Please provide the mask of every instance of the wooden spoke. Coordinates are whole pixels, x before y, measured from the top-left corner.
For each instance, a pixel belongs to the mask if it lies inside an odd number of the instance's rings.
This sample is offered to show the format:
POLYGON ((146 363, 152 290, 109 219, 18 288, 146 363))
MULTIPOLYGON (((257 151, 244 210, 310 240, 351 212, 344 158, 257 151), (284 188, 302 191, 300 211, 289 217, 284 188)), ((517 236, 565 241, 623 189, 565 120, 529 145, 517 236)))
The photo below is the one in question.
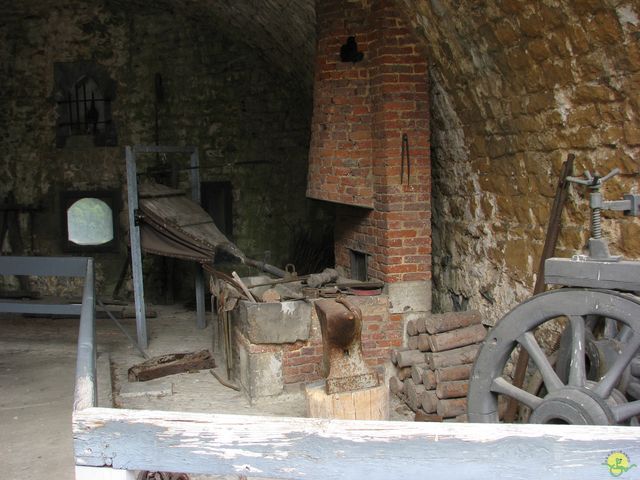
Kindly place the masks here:
POLYGON ((546 355, 539 345, 532 332, 528 331, 517 340, 527 351, 537 367, 539 369, 547 389, 547 391, 552 392, 564 386, 564 385, 554 370, 546 355))
POLYGON ((532 409, 534 409, 542 403, 542 399, 513 385, 502 377, 498 377, 493 381, 491 389, 492 392, 506 395, 526 405, 532 409))

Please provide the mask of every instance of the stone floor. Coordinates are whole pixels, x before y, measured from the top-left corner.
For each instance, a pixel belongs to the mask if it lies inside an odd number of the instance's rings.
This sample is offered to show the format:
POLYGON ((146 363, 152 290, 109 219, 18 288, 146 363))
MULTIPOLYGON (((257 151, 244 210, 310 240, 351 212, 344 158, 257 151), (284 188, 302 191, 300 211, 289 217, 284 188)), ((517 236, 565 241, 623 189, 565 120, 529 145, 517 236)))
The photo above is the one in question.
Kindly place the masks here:
MULTIPOLYGON (((52 479, 73 479, 73 454, 71 428, 71 413, 75 374, 75 361, 78 319, 25 318, 0 314, 0 463, 5 478, 52 479)), ((112 402, 119 408, 173 410, 214 413, 304 416, 304 397, 294 389, 274 401, 262 401, 252 407, 243 394, 222 385, 208 370, 165 377, 156 381, 167 394, 161 396, 128 394, 127 369, 145 360, 109 319, 97 319, 96 331, 99 357, 99 388, 100 406, 108 406, 112 402)), ((208 349, 213 350, 213 329, 211 324, 204 330, 196 329, 195 313, 177 306, 155 307, 157 317, 148 320, 150 345, 147 353, 151 356, 208 349)), ((402 407, 392 403, 392 419, 399 420, 408 418, 402 407)), ((135 319, 120 320, 133 336, 135 331, 135 319)), ((224 369, 219 367, 215 370, 224 378, 224 369)), ((213 477, 190 477, 194 480, 213 477)))

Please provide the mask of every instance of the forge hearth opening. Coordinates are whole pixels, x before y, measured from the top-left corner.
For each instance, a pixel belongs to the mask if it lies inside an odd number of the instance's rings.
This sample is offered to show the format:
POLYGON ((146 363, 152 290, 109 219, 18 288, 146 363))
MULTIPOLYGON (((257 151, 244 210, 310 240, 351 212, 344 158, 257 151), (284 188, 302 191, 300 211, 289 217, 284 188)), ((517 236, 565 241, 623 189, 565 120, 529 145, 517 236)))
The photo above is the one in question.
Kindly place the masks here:
POLYGON ((350 255, 351 277, 352 279, 360 281, 368 281, 368 255, 363 252, 351 249, 349 249, 350 255))

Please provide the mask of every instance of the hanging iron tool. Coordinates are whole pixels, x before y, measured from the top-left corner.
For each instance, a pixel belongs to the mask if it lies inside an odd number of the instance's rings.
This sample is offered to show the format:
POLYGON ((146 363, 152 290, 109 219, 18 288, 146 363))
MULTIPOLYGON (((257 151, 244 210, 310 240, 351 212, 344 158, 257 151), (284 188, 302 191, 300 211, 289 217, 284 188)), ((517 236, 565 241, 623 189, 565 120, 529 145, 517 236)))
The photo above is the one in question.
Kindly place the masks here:
POLYGON ((406 157, 407 182, 407 184, 410 184, 411 166, 410 160, 409 145, 408 136, 405 132, 402 136, 401 157, 401 184, 405 183, 404 182, 405 159, 406 157))

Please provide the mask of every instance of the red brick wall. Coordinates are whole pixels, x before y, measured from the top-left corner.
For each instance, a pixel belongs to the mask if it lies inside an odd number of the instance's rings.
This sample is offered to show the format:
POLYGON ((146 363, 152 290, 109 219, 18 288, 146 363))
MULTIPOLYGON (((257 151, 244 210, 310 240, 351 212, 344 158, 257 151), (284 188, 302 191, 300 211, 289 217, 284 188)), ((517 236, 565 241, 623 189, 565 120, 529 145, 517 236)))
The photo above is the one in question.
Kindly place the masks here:
POLYGON ((369 53, 368 12, 361 8, 354 8, 350 2, 342 0, 317 1, 317 19, 318 41, 315 64, 314 103, 309 161, 309 178, 306 194, 312 198, 373 208, 372 151, 373 139, 369 76, 369 53), (344 63, 340 61, 340 49, 349 36, 355 36, 359 50, 365 54, 365 60, 357 63, 344 63))
POLYGON ((349 270, 349 248, 369 254, 369 276, 388 282, 420 280, 429 280, 431 268, 429 114, 427 61, 395 1, 373 0, 367 5, 351 1, 317 1, 318 43, 314 97, 314 110, 307 196, 361 208, 338 207, 336 230, 336 264, 349 270), (365 59, 357 64, 340 62, 340 47, 349 36, 354 36, 365 59), (401 178, 402 134, 408 136, 411 167, 410 183, 406 164, 401 178))
MULTIPOLYGON (((373 368, 388 362, 391 349, 402 346, 403 324, 401 315, 388 314, 388 298, 384 295, 372 297, 350 297, 350 301, 358 306, 363 314, 363 324, 362 337, 363 355, 368 365, 373 368)), ((314 311, 312 338, 307 342, 299 342, 283 345, 283 375, 285 384, 313 381, 322 378, 322 342, 319 329, 319 324, 314 311)))

